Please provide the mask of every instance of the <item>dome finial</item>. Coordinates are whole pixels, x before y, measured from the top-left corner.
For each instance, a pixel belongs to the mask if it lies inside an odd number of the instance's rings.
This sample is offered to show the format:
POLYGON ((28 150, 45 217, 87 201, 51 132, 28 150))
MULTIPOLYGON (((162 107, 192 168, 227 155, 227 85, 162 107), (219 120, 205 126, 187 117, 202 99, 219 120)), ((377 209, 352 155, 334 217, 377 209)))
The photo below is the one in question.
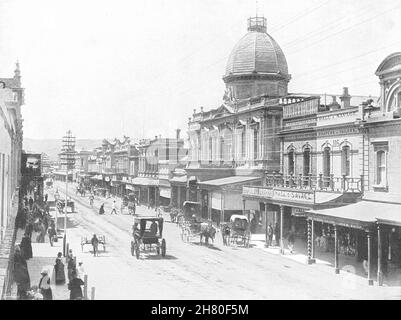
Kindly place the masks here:
POLYGON ((267 26, 266 28, 267 20, 265 19, 267 18, 255 16, 257 17, 252 17, 248 18, 248 31, 255 31, 265 33, 267 33, 267 26))

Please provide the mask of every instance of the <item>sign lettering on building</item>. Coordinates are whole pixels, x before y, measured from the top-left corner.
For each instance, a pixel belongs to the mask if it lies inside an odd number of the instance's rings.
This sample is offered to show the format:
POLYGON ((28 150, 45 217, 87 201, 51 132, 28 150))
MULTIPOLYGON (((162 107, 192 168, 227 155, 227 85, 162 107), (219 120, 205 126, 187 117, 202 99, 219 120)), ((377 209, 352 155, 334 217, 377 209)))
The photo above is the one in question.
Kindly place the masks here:
POLYGON ((267 199, 289 201, 307 203, 314 203, 314 191, 292 190, 288 190, 284 189, 261 187, 263 188, 243 186, 243 193, 242 191, 243 196, 253 197, 267 199))

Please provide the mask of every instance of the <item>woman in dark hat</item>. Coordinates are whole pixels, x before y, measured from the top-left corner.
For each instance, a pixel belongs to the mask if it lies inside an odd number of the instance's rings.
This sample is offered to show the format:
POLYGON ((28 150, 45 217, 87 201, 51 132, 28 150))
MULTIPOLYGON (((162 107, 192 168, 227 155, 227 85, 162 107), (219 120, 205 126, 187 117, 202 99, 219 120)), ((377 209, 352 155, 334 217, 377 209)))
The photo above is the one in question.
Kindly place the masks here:
POLYGON ((19 246, 18 245, 15 247, 14 258, 14 266, 13 271, 14 279, 17 284, 17 298, 22 300, 27 298, 27 292, 31 286, 30 282, 30 278, 27 266, 27 263, 22 254, 19 246))
POLYGON ((66 279, 65 275, 64 264, 62 261, 62 254, 63 253, 59 252, 55 261, 54 270, 55 277, 55 281, 56 285, 63 284, 64 284, 66 279))
POLYGON ((77 275, 76 271, 73 271, 72 274, 72 280, 69 282, 68 287, 69 291, 70 289, 70 300, 81 300, 83 297, 82 290, 81 286, 85 284, 84 283, 82 280, 83 279, 78 278, 77 275))
POLYGON ((22 238, 20 246, 21 250, 21 252, 25 260, 28 260, 33 257, 32 250, 31 240, 28 234, 29 233, 25 233, 23 238, 22 238))

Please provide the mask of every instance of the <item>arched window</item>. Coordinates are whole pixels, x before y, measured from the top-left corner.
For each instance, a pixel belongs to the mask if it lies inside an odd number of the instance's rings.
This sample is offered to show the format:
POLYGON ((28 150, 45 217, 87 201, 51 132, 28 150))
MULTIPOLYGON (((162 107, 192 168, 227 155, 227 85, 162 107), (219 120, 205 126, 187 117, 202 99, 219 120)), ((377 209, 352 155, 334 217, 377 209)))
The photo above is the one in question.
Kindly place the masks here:
POLYGON ((289 175, 293 175, 295 172, 295 154, 294 149, 291 149, 288 153, 288 173, 289 175))
POLYGON ((350 147, 348 146, 344 146, 341 151, 342 171, 341 169, 342 175, 349 176, 350 174, 350 165, 351 163, 350 158, 351 160, 350 153, 350 147))
POLYGON ((385 151, 381 150, 377 152, 376 157, 376 184, 379 185, 386 185, 386 155, 385 151))
MULTIPOLYGON (((326 178, 330 177, 331 171, 331 151, 330 147, 325 147, 323 151, 323 176, 326 178)), ((324 180, 328 181, 327 179, 324 180)))

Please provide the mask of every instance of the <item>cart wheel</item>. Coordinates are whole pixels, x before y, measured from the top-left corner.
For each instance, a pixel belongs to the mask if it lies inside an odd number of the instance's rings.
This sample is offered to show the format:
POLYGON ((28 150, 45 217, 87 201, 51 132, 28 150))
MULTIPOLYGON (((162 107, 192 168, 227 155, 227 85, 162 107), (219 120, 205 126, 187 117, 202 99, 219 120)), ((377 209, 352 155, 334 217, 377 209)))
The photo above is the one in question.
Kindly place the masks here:
POLYGON ((131 240, 131 253, 133 257, 135 254, 135 246, 133 242, 131 240))
POLYGON ((161 248, 161 253, 164 258, 166 254, 166 243, 165 239, 162 239, 161 248))

